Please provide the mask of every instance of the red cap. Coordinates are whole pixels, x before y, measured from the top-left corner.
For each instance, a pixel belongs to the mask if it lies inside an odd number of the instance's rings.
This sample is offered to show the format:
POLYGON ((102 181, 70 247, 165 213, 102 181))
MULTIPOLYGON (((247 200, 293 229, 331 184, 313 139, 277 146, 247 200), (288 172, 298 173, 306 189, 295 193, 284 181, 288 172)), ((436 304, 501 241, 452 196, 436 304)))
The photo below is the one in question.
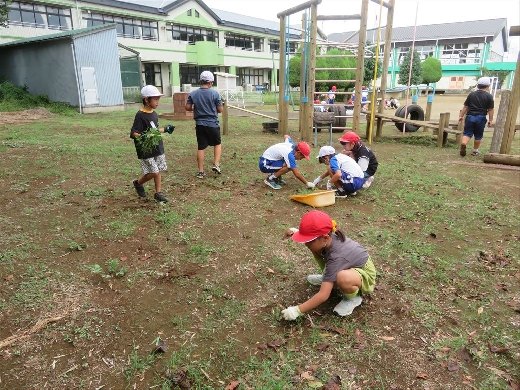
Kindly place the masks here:
POLYGON ((332 86, 332 88, 331 88, 334 92, 336 90, 336 86, 332 86))
POLYGON ((298 151, 300 151, 304 156, 308 161, 310 158, 310 154, 311 150, 309 145, 305 142, 299 142, 297 145, 298 151))
POLYGON ((342 137, 338 139, 341 142, 358 143, 356 142, 360 141, 360 138, 355 132, 349 131, 345 133, 344 133, 342 137))
POLYGON ((362 86, 362 90, 365 90, 366 88, 366 86, 362 86))
POLYGON ((313 210, 307 213, 303 216, 299 226, 299 231, 292 235, 293 240, 300 243, 307 243, 321 236, 329 234, 333 228, 332 220, 329 215, 321 211, 313 210))

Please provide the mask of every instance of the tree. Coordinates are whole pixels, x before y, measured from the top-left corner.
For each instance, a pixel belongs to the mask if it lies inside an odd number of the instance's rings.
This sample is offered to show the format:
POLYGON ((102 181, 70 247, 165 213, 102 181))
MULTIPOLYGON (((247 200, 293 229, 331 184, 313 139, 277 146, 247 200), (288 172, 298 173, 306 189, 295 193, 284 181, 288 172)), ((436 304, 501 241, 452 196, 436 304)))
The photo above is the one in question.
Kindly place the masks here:
POLYGON ((422 83, 429 85, 430 83, 434 83, 438 81, 442 78, 442 66, 440 61, 431 56, 429 56, 426 60, 422 62, 422 83))
MULTIPOLYGON (((374 56, 369 57, 365 57, 364 66, 363 85, 369 85, 374 79, 374 73, 376 61, 375 58, 375 47, 370 49, 374 56)), ((379 58, 377 65, 377 72, 376 79, 382 75, 382 62, 379 58)), ((371 42, 367 42, 367 46, 371 46, 371 42)))
MULTIPOLYGON (((422 81, 422 72, 421 61, 418 53, 414 49, 413 54, 413 58, 411 66, 412 68, 410 81, 410 85, 419 85, 422 81)), ((412 52, 410 48, 405 55, 402 63, 400 66, 398 83, 402 85, 408 85, 409 80, 410 66, 410 61, 412 52)))
POLYGON ((8 15, 9 13, 8 4, 12 2, 9 0, 8 1, 1 3, 0 4, 0 27, 2 27, 6 28, 8 25, 8 15))
POLYGON ((480 75, 475 78, 475 82, 476 81, 482 76, 487 77, 497 77, 499 81, 498 84, 497 88, 500 88, 506 79, 509 73, 509 71, 490 70, 485 67, 481 67, 480 69, 481 73, 481 76, 480 75))

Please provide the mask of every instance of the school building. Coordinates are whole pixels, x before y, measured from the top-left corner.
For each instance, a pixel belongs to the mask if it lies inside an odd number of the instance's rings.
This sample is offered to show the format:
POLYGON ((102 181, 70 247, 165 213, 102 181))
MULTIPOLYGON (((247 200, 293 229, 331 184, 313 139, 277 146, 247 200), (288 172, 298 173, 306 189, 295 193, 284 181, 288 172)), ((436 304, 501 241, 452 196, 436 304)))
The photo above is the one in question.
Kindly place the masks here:
MULTIPOLYGON (((173 1, 149 0, 28 0, 6 2, 9 11, 7 28, 0 28, 0 57, 17 45, 17 56, 24 50, 23 42, 30 43, 31 51, 45 42, 63 38, 76 39, 74 32, 80 30, 83 38, 89 35, 92 48, 103 54, 103 50, 118 50, 123 90, 132 88, 136 89, 145 84, 154 84, 166 95, 181 91, 187 91, 198 85, 198 75, 204 70, 237 75, 237 85, 251 91, 262 85, 272 87, 277 85, 279 61, 279 22, 209 8, 202 0, 179 0, 173 1), (100 27, 114 30, 114 35, 108 32, 98 33, 100 27), (115 37, 116 45, 106 43, 111 35, 115 37)), ((482 66, 492 70, 507 70, 510 74, 504 87, 510 88, 516 63, 504 62, 504 54, 508 48, 508 30, 505 18, 478 21, 418 26, 415 36, 415 47, 423 59, 430 54, 441 60, 443 68, 443 77, 437 84, 437 89, 458 90, 473 86, 482 66)), ((414 27, 393 28, 389 86, 395 88, 400 62, 414 39, 414 27)), ((328 36, 329 41, 342 42, 351 35, 350 41, 357 42, 357 34, 339 33, 328 36)), ((89 77, 96 76, 96 61, 87 59, 97 57, 95 52, 85 57, 84 67, 94 68, 89 77)), ((295 52, 298 47, 299 31, 291 30, 290 52, 295 52)), ((60 61, 57 57, 52 58, 52 50, 39 53, 51 57, 45 62, 60 61)), ((273 10, 273 16, 284 9, 283 2, 279 2, 279 10, 273 10)), ((368 39, 374 38, 375 29, 367 32, 368 39)), ((62 55, 66 55, 65 45, 61 44, 62 55)), ((318 30, 321 39, 327 38, 318 30)), ((74 69, 78 73, 81 77, 81 69, 74 69)), ((85 43, 80 46, 86 51, 85 43)), ((83 85, 79 79, 78 88, 83 85)), ((41 57, 33 60, 43 61, 41 57)))
MULTIPOLYGON (((517 62, 505 62, 505 57, 508 50, 509 30, 506 18, 439 24, 392 28, 392 34, 389 65, 388 88, 394 88, 399 86, 398 81, 399 69, 406 54, 413 44, 422 61, 431 56, 441 61, 443 77, 434 85, 437 90, 448 91, 458 91, 474 87, 483 67, 491 71, 504 71, 508 74, 505 81, 505 85, 498 85, 503 88, 511 89, 517 62)), ((330 41, 358 43, 358 35, 355 31, 328 35, 330 41)), ((367 40, 377 43, 378 29, 367 30, 367 40)), ((380 41, 384 43, 385 28, 382 28, 380 41)), ((380 58, 383 58, 384 44, 380 48, 380 58)))

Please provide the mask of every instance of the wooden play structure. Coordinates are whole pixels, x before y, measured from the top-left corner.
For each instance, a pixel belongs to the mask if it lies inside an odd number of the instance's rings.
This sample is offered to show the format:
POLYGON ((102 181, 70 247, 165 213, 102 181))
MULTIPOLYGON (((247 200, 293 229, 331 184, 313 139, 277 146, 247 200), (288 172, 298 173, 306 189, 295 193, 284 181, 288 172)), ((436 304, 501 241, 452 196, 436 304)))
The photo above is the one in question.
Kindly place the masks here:
MULTIPOLYGON (((520 101, 520 53, 518 54, 517 61, 513 84, 511 91, 502 91, 501 96, 501 101, 495 123, 495 127, 490 150, 484 157, 484 162, 488 163, 505 164, 509 165, 520 166, 520 155, 509 155, 516 130, 516 121, 518 113, 520 101)), ((512 26, 510 29, 510 36, 520 36, 520 26, 512 26)))
MULTIPOLYGON (((335 47, 348 50, 356 54, 346 54, 341 56, 352 56, 357 58, 357 68, 332 68, 336 70, 356 70, 356 80, 318 80, 331 84, 345 82, 355 82, 355 91, 361 91, 362 87, 364 68, 365 50, 369 0, 362 0, 361 13, 350 15, 318 15, 317 8, 322 0, 311 0, 282 12, 277 15, 280 20, 280 42, 286 43, 281 45, 280 59, 279 100, 279 133, 288 134, 289 85, 288 83, 289 55, 287 51, 289 47, 289 16, 295 13, 304 11, 302 25, 302 56, 300 78, 300 100, 299 123, 301 138, 307 142, 311 141, 313 129, 316 137, 316 129, 314 115, 315 72, 322 70, 331 70, 328 68, 316 68, 316 57, 330 57, 334 55, 317 54, 317 47, 335 47), (354 47, 346 44, 329 42, 317 42, 317 23, 321 20, 360 20, 358 45, 354 47)), ((390 50, 391 28, 393 20, 394 6, 394 0, 385 1, 370 0, 388 9, 387 18, 386 40, 383 64, 383 74, 381 91, 386 90, 386 83, 390 50)), ((360 115, 362 110, 361 99, 354 100, 354 106, 352 118, 353 122, 352 128, 354 132, 359 132, 360 115)), ((336 91, 335 95, 350 94, 352 92, 343 92, 336 91)), ((343 112, 336 110, 340 117, 346 117, 343 112)), ((332 134, 332 126, 328 127, 332 134)), ((346 130, 348 127, 339 127, 346 130)), ((378 54, 376 51, 376 64, 378 54)), ((369 102, 373 106, 375 102, 369 102)))

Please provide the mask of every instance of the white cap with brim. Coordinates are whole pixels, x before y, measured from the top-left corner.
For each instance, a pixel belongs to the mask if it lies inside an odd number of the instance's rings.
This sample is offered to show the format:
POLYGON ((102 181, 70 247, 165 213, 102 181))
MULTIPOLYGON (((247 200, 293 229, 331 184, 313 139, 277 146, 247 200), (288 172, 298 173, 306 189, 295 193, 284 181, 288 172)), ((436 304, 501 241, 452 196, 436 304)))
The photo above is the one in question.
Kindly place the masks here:
POLYGON ((490 79, 489 77, 482 77, 478 79, 477 84, 483 86, 489 86, 491 84, 490 79))
POLYGON ((326 156, 332 155, 336 153, 335 149, 331 146, 324 146, 320 148, 317 158, 320 158, 326 156))
POLYGON ((141 95, 144 97, 161 97, 166 96, 160 92, 155 86, 151 85, 145 85, 141 90, 141 95))

